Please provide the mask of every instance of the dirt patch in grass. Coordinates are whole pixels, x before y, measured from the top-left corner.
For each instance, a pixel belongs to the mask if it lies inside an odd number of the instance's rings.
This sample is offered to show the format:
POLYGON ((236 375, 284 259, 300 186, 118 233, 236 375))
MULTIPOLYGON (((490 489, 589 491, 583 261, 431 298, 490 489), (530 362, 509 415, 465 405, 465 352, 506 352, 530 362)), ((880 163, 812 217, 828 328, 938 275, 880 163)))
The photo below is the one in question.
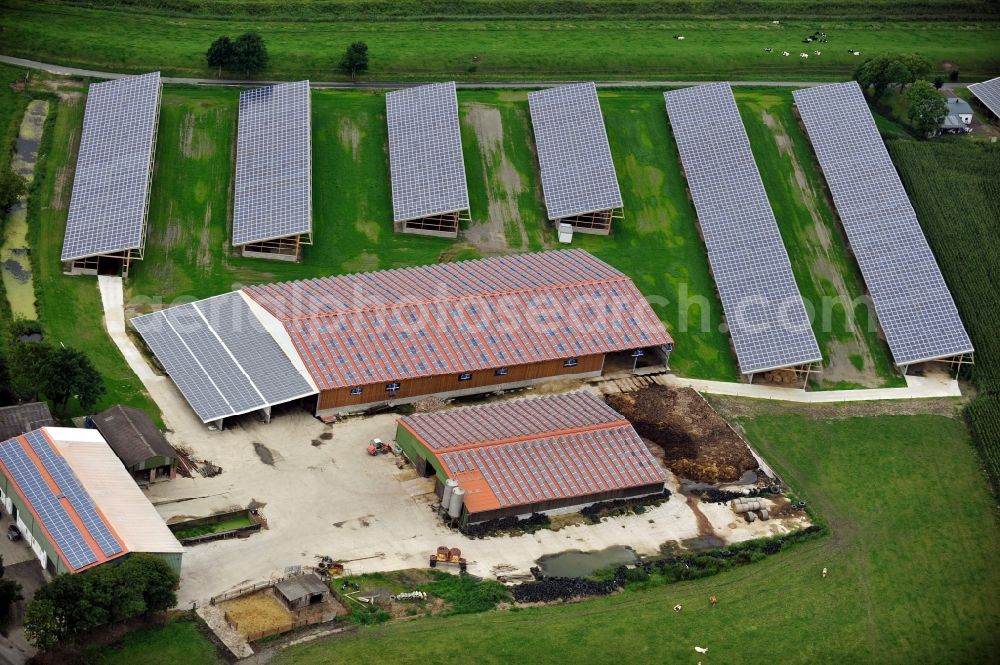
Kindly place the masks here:
MULTIPOLYGON (((796 157, 791 139, 781 121, 766 111, 762 111, 762 118, 766 126, 771 130, 780 152, 791 164, 797 196, 809 212, 812 222, 808 230, 815 242, 818 250, 817 255, 804 257, 809 261, 814 282, 818 284, 825 282, 835 292, 841 303, 849 303, 853 300, 845 281, 843 271, 828 257, 833 248, 832 235, 817 207, 817 197, 821 195, 810 184, 801 165, 796 157)), ((832 338, 825 349, 827 361, 819 378, 826 383, 838 383, 845 382, 868 387, 879 387, 883 382, 879 375, 869 348, 864 342, 866 335, 858 326, 858 319, 849 311, 845 318, 850 336, 845 339, 832 338), (861 368, 851 361, 851 356, 862 356, 861 368)))
POLYGON ((236 625, 236 629, 244 635, 269 631, 283 627, 293 622, 295 616, 273 594, 272 590, 266 590, 221 603, 221 606, 228 616, 236 625))
POLYGON ((206 208, 201 231, 199 237, 199 243, 197 253, 197 266, 207 271, 211 269, 213 258, 211 250, 211 229, 212 209, 210 203, 206 208))
POLYGON ((185 114, 181 124, 179 141, 182 155, 186 158, 191 159, 195 159, 202 158, 214 152, 214 146, 208 132, 200 131, 196 131, 195 125, 196 119, 194 113, 189 111, 185 114))
POLYGON ((378 255, 366 251, 344 262, 343 267, 346 272, 365 272, 374 270, 378 268, 378 255))
POLYGON ((338 128, 338 135, 342 143, 351 153, 352 157, 355 162, 359 162, 361 157, 361 143, 362 133, 359 126, 347 117, 341 117, 338 128))
POLYGON ((519 240, 512 249, 525 249, 528 245, 528 238, 516 200, 523 190, 522 177, 504 151, 502 118, 498 109, 484 104, 472 103, 465 107, 465 119, 475 132, 480 153, 488 175, 487 189, 488 203, 488 213, 485 221, 471 223, 464 236, 481 251, 489 253, 503 252, 511 248, 511 237, 519 240))
POLYGON ((664 464, 677 475, 701 482, 732 482, 738 480, 745 471, 756 469, 758 465, 745 442, 699 393, 687 387, 677 390, 653 384, 638 391, 606 396, 607 403, 630 420, 641 436, 662 448, 664 464))

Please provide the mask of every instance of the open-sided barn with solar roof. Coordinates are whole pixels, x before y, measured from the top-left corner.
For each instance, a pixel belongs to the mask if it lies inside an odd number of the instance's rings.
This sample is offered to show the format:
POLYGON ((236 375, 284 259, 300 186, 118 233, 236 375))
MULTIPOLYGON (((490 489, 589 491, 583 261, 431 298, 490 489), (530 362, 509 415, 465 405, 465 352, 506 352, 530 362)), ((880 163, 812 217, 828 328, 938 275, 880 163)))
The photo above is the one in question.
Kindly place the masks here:
POLYGON ((132 319, 132 323, 204 423, 258 410, 269 416, 271 406, 309 397, 317 415, 356 412, 380 405, 409 403, 433 394, 445 398, 513 388, 561 377, 583 378, 601 374, 607 363, 626 369, 641 365, 665 368, 674 341, 629 277, 582 250, 569 250, 510 256, 256 286, 132 319))
POLYGON ((541 173, 543 194, 549 219, 557 223, 571 224, 580 233, 610 234, 612 219, 621 218, 623 204, 595 86, 592 82, 564 86, 528 93, 529 108, 541 173))
POLYGON ((412 415, 398 420, 396 441, 423 477, 435 476, 438 496, 442 496, 449 478, 463 490, 460 523, 473 523, 510 516, 527 517, 530 513, 572 510, 603 501, 658 494, 664 491, 666 474, 629 422, 620 414, 587 391, 412 415))
POLYGON ((973 346, 904 188, 886 149, 859 85, 854 81, 794 91, 795 102, 817 156, 851 247, 875 307, 875 313, 897 366, 905 372, 910 365, 931 361, 945 362, 953 366, 972 361, 973 346))
POLYGON ((127 274, 131 261, 141 259, 144 248, 149 195, 158 121, 161 86, 159 72, 92 84, 88 93, 81 139, 61 257, 67 272, 75 274, 127 274))
POLYGON ((718 83, 665 92, 667 110, 692 198, 742 375, 753 375, 779 369, 792 370, 808 381, 808 374, 823 359, 791 269, 791 265, 761 179, 729 84, 718 83))
POLYGON ((460 221, 469 219, 469 201, 461 141, 455 82, 426 85, 389 92, 386 96, 390 170, 394 226, 396 231, 453 238, 457 236, 460 221))
POLYGON ((969 85, 969 90, 992 114, 996 118, 1000 118, 1000 76, 986 81, 969 85))
POLYGON ((242 255, 294 261, 299 258, 301 246, 311 244, 312 223, 311 214, 311 115, 309 81, 302 81, 243 91, 240 95, 233 228, 233 245, 241 249, 242 255))
POLYGON ((76 573, 140 552, 160 556, 179 574, 183 549, 119 460, 97 431, 77 428, 43 427, 0 443, 0 499, 43 567, 52 574, 76 573))

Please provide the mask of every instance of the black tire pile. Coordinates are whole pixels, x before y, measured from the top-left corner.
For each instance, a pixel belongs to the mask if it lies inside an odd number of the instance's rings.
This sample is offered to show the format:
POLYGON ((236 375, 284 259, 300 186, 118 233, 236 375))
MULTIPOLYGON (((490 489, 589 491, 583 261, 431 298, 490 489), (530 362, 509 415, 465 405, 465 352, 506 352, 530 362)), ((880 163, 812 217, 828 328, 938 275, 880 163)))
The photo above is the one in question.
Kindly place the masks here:
POLYGON ((711 488, 697 492, 702 500, 709 503, 725 503, 740 498, 747 498, 776 495, 781 493, 780 487, 776 486, 768 486, 770 487, 756 488, 746 492, 736 491, 722 490, 715 488, 711 488))
POLYGON ((582 578, 550 577, 532 582, 527 582, 513 587, 512 594, 516 602, 523 603, 551 602, 589 596, 602 596, 609 595, 623 588, 625 580, 625 567, 620 567, 616 570, 614 579, 602 581, 595 581, 582 578))
POLYGON ((671 493, 669 489, 665 489, 661 494, 633 498, 619 499, 597 503, 581 509, 580 513, 586 517, 592 523, 599 523, 604 514, 625 508, 633 509, 639 507, 646 507, 656 505, 669 499, 671 493))
POLYGON ((516 516, 503 517, 473 524, 468 524, 460 528, 461 533, 472 538, 480 538, 515 531, 532 532, 549 524, 550 520, 547 515, 540 513, 534 513, 526 519, 520 519, 516 516))

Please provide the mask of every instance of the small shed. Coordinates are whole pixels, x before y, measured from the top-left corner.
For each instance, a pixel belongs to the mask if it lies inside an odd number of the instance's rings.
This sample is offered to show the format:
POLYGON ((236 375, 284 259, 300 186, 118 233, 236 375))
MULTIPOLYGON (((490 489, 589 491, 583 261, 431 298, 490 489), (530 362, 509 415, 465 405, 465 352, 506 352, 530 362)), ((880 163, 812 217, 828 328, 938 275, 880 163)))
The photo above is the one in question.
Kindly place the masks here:
POLYGON ((53 419, 46 402, 31 402, 22 404, 4 407, 0 408, 0 441, 5 441, 30 431, 47 426, 55 426, 59 424, 53 419))
POLYGON ((117 405, 93 417, 92 422, 114 452, 135 478, 151 482, 159 478, 174 478, 176 473, 177 453, 146 413, 134 407, 117 405))
POLYGON ((276 584, 275 589, 276 594, 290 610, 297 610, 313 605, 330 601, 330 589, 318 576, 311 573, 290 577, 276 584))

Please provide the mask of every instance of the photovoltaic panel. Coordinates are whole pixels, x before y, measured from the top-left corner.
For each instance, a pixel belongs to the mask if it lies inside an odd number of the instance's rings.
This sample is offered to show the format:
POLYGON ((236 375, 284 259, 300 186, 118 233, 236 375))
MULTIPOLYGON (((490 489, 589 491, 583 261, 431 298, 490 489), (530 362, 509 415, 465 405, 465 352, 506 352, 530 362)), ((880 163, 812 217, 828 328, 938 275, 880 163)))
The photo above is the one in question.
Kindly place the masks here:
POLYGON ((309 81, 301 81, 245 91, 240 94, 233 232, 233 244, 237 246, 311 232, 311 134, 309 81))
POLYGON ((708 252, 710 262, 742 373, 747 374, 822 360, 821 355, 792 272, 789 259, 751 151, 749 142, 730 87, 726 82, 665 92, 667 110, 708 252))
POLYGON ((622 200, 594 82, 561 86, 528 94, 529 108, 541 172, 543 192, 549 219, 554 220, 586 213, 623 207, 622 200))
POLYGON ((98 558, 80 531, 43 477, 34 463, 28 456, 17 439, 12 439, 0 445, 0 459, 13 476, 14 480, 38 515, 40 521, 49 533, 70 566, 75 570, 96 562, 98 558))
POLYGON ((984 82, 972 84, 967 87, 996 117, 1000 118, 1000 76, 984 82))
POLYGON ((453 82, 407 88, 387 93, 386 104, 389 144, 390 168, 394 221, 399 222, 469 209, 469 204, 459 125, 456 88, 453 82))
POLYGON ((81 140, 61 257, 63 261, 139 248, 143 245, 160 98, 160 78, 158 72, 92 84, 88 93, 81 140))
POLYGON ((81 519, 85 527, 106 556, 110 557, 124 550, 102 517, 98 513, 92 501, 62 456, 55 453, 41 431, 36 430, 25 434, 25 438, 61 491, 66 496, 81 519))
POLYGON ((300 398, 317 392, 299 372, 271 334, 266 331, 238 291, 131 319, 132 323, 201 419, 208 422, 300 398))
POLYGON ((883 143, 861 90, 856 82, 820 86, 793 92, 795 101, 821 166, 853 252, 859 265, 896 364, 900 366, 972 352, 973 347, 897 172, 883 143))

